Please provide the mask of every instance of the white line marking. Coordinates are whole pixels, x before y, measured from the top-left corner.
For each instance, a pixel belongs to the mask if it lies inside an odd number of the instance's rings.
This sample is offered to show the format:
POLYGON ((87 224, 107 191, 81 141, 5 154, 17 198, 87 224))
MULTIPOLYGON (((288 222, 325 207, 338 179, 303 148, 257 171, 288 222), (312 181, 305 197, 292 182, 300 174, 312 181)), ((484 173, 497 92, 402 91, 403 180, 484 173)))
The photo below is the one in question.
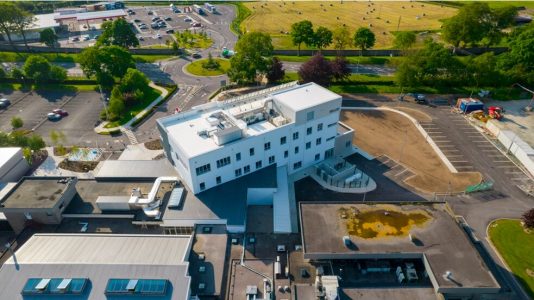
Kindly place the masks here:
POLYGON ((470 161, 462 161, 460 160, 456 161, 450 160, 451 163, 467 163, 470 161))
POLYGON ((524 174, 522 172, 512 171, 506 171, 505 174, 524 174))

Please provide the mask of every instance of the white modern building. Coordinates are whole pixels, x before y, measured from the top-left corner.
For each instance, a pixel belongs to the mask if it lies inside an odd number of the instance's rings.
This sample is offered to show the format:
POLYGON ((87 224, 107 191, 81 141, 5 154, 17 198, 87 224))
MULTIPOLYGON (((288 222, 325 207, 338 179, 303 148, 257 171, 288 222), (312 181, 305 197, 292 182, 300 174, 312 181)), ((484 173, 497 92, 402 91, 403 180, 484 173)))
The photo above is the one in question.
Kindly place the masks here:
POLYGON ((18 147, 0 147, 0 184, 10 182, 17 182, 30 168, 27 162, 23 157, 22 148, 18 147))
POLYGON ((233 180, 271 165, 284 166, 289 175, 335 155, 336 136, 338 136, 338 123, 342 100, 340 96, 314 83, 299 85, 294 82, 219 102, 213 102, 197 106, 189 111, 159 119, 158 124, 166 154, 180 175, 183 181, 195 194, 233 180))

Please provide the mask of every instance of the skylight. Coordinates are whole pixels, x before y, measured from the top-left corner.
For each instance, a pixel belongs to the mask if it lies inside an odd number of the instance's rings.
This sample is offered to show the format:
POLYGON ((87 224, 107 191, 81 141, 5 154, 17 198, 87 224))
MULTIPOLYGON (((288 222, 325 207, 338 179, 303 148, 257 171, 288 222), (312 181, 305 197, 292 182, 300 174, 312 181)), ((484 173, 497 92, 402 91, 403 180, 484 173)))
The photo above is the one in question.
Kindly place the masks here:
POLYGON ((31 278, 27 280, 27 281, 21 293, 23 295, 62 295, 60 294, 69 295, 77 295, 82 294, 87 283, 89 279, 83 278, 31 278))
POLYGON ((105 294, 110 295, 132 294, 137 295, 165 295, 167 290, 168 280, 162 279, 109 279, 106 288, 105 294))

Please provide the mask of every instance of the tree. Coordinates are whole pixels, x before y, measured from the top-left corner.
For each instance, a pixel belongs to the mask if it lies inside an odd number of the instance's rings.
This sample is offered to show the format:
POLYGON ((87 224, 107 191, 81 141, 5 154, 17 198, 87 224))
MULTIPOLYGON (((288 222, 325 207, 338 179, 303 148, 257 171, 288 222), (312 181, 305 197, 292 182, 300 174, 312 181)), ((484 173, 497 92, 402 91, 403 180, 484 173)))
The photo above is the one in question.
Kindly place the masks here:
POLYGON ((306 62, 302 64, 298 72, 299 77, 301 82, 307 83, 308 82, 314 82, 320 85, 325 86, 329 85, 333 77, 330 63, 320 53, 316 53, 311 59, 306 62))
POLYGON ((44 141, 42 137, 40 135, 36 134, 32 134, 32 135, 28 137, 27 142, 27 147, 31 150, 36 151, 41 149, 45 147, 46 146, 44 141))
POLYGON ((25 31, 27 29, 32 25, 33 25, 36 19, 31 13, 22 10, 17 8, 14 12, 14 15, 12 16, 15 30, 18 31, 23 38, 24 43, 29 52, 30 49, 27 42, 25 31))
POLYGON ((63 68, 59 66, 53 65, 52 65, 49 72, 48 78, 55 81, 60 82, 60 83, 65 81, 67 78, 67 71, 63 68))
POLYGON ((423 48, 417 51, 413 52, 406 56, 398 66, 395 74, 397 82, 400 86, 407 87, 414 87, 424 85, 428 85, 437 86, 442 85, 456 81, 456 83, 461 82, 465 75, 464 68, 457 59, 453 56, 451 52, 441 44, 428 39, 424 44, 423 48))
POLYGON ((33 78, 37 82, 41 82, 45 81, 49 78, 49 74, 51 66, 48 60, 41 56, 37 55, 32 55, 27 58, 25 63, 23 67, 24 68, 24 72, 29 78, 33 78))
POLYGON ((314 33, 313 28, 313 24, 307 20, 303 20, 305 21, 298 22, 291 25, 291 36, 293 44, 298 47, 298 56, 300 56, 300 52, 301 44, 303 43, 309 46, 313 44, 314 33))
POLYGON ((320 26, 320 28, 319 26, 314 34, 313 41, 313 45, 319 49, 320 52, 322 48, 328 47, 332 42, 332 40, 333 32, 328 29, 324 27, 320 26))
POLYGON ((22 80, 24 78, 24 74, 23 71, 16 67, 11 70, 11 76, 12 78, 22 80))
POLYGON ((469 85, 479 87, 495 85, 500 85, 504 83, 505 79, 502 75, 497 65, 497 60, 493 52, 487 52, 477 56, 472 56, 468 57, 465 61, 465 67, 468 73, 468 80, 471 81, 469 85))
POLYGON ((507 6, 492 9, 491 20, 491 25, 489 31, 486 35, 485 40, 487 40, 486 46, 498 44, 504 35, 503 30, 513 25, 514 25, 515 18, 517 15, 517 8, 508 4, 507 6))
POLYGON ((108 46, 113 45, 119 46, 125 48, 135 47, 139 46, 139 41, 132 29, 130 25, 125 19, 119 18, 118 20, 105 22, 102 25, 102 35, 98 38, 97 45, 104 45, 108 46))
POLYGON ((505 71, 508 75, 516 81, 525 84, 534 84, 534 26, 530 26, 515 30, 511 35, 509 43, 510 51, 504 54, 502 59, 499 63, 499 68, 505 71))
POLYGON ((124 113, 126 111, 125 106, 125 101, 123 97, 123 95, 119 88, 117 86, 113 88, 110 99, 108 107, 108 121, 113 121, 119 119, 124 113))
POLYGON ((375 43, 375 36, 373 32, 369 29, 364 27, 361 27, 355 32, 354 37, 354 45, 362 50, 362 52, 367 49, 373 47, 375 43))
POLYGON ((228 71, 228 75, 231 80, 240 84, 254 82, 258 74, 264 74, 267 72, 272 54, 273 49, 271 37, 268 34, 260 32, 251 32, 242 36, 238 41, 235 47, 236 53, 230 60, 231 66, 228 71))
POLYGON ((23 127, 24 124, 22 119, 21 118, 17 116, 13 116, 11 120, 11 125, 13 129, 17 129, 23 127))
POLYGON ((53 48, 56 46, 58 42, 58 38, 55 32, 51 28, 47 28, 40 32, 40 42, 45 44, 47 46, 53 48))
POLYGON ((528 228, 534 228, 534 207, 523 214, 521 219, 522 219, 523 222, 525 227, 528 228))
POLYGON ((269 69, 267 72, 266 76, 269 82, 269 83, 273 83, 277 82, 281 80, 285 77, 285 71, 283 67, 283 63, 277 58, 279 57, 273 57, 270 64, 269 69))
POLYGON ((410 48, 415 44, 416 40, 416 35, 414 32, 410 31, 404 31, 402 32, 398 32, 395 34, 394 43, 395 47, 402 50, 406 50, 410 48))
POLYGON ((125 93, 132 92, 136 90, 140 90, 144 91, 148 88, 149 80, 145 74, 136 69, 129 68, 124 76, 121 81, 120 88, 120 92, 125 93))
POLYGON ((0 68, 0 79, 3 78, 7 77, 5 76, 7 75, 5 70, 1 67, 0 68))
POLYGON ((341 26, 334 29, 332 36, 332 38, 334 49, 338 50, 338 53, 343 50, 349 45, 352 43, 349 30, 346 26, 341 26))
POLYGON ((19 14, 19 9, 11 3, 2 2, 0 5, 0 31, 7 36, 9 42, 14 50, 15 47, 13 42, 11 36, 13 32, 17 31, 17 29, 14 16, 19 14))
POLYGON ((347 59, 343 57, 339 56, 337 56, 334 60, 330 62, 331 67, 332 71, 332 76, 334 80, 341 81, 345 80, 349 77, 351 73, 351 69, 349 68, 347 59))
POLYGON ((78 61, 85 75, 89 78, 93 76, 96 76, 98 82, 105 86, 111 86, 114 82, 113 77, 122 78, 126 73, 129 68, 135 68, 135 63, 130 53, 124 49, 118 46, 110 46, 100 47, 93 46, 95 47, 88 47, 81 52, 78 57, 78 61))
POLYGON ((55 148, 55 152, 59 155, 64 155, 66 154, 66 150, 63 144, 66 142, 66 137, 63 132, 54 130, 53 130, 49 132, 49 134, 50 138, 55 148))

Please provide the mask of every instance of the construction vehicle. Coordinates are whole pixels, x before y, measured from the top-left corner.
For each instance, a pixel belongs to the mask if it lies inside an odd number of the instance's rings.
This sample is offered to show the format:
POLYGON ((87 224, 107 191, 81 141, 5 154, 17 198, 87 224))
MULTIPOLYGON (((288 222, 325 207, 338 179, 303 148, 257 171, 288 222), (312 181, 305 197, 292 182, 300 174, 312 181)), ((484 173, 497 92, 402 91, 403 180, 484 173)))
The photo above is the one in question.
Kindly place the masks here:
POLYGON ((493 119, 500 120, 502 119, 504 110, 502 107, 496 106, 490 106, 488 109, 488 113, 489 117, 493 119))

